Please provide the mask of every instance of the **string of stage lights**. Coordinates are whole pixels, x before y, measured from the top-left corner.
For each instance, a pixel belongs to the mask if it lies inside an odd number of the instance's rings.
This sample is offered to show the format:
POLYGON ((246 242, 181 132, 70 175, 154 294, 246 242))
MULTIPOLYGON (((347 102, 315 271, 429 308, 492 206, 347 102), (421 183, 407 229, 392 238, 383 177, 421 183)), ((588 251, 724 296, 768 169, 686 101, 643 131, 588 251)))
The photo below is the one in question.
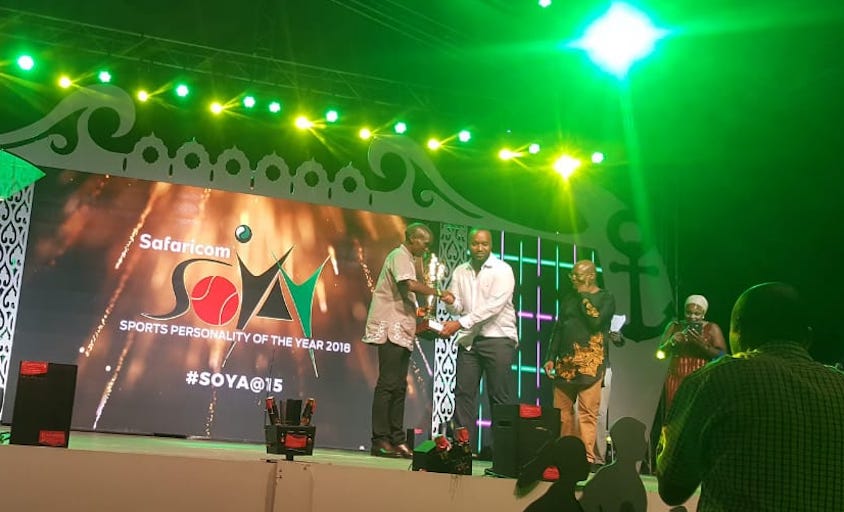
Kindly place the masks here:
MULTIPOLYGON (((244 93, 236 97, 223 100, 213 99, 206 103, 208 111, 215 116, 236 112, 245 113, 261 111, 271 116, 282 116, 284 109, 282 102, 274 98, 261 98, 254 94, 244 93)), ((187 81, 169 83, 154 90, 142 88, 135 89, 132 94, 135 100, 140 104, 158 101, 168 102, 168 96, 174 102, 183 102, 196 92, 187 81)), ((571 151, 558 152, 551 162, 551 168, 566 180, 586 163, 595 165, 604 163, 605 157, 604 152, 594 151, 587 156, 580 156, 571 151)), ((292 125, 303 131, 314 131, 327 129, 342 122, 342 114, 337 108, 329 108, 320 116, 292 115, 292 125)), ((117 80, 111 70, 101 69, 76 78, 66 74, 58 75, 55 82, 60 89, 69 89, 99 83, 114 84, 117 80)), ((496 154, 498 159, 524 165, 519 159, 537 156, 544 150, 539 142, 531 140, 520 145, 500 148, 496 154)), ((359 126, 356 136, 365 141, 382 134, 408 135, 412 131, 406 120, 393 120, 383 126, 359 126)), ((456 149, 473 141, 473 132, 464 128, 446 137, 426 139, 425 146, 433 152, 445 149, 456 149)), ((41 65, 32 54, 20 54, 12 60, 19 73, 31 73, 41 65)))
MULTIPOLYGON (((568 48, 585 51, 596 64, 623 81, 633 63, 651 52, 656 41, 665 35, 667 31, 655 28, 646 15, 627 4, 614 3, 608 11, 590 25, 579 39, 567 44, 568 48)), ((606 155, 600 151, 574 151, 570 148, 556 148, 555 155, 546 161, 543 157, 550 152, 534 139, 512 146, 500 147, 496 154, 500 160, 517 164, 525 168, 542 168, 547 165, 567 181, 577 170, 589 165, 603 164, 606 155)), ((261 111, 277 117, 287 114, 281 101, 274 98, 262 98, 247 92, 225 100, 212 99, 206 103, 208 110, 217 117, 228 113, 250 114, 261 111)), ((339 110, 330 107, 320 116, 291 113, 292 124, 299 130, 310 131, 320 138, 318 131, 342 124, 348 129, 351 119, 345 119, 339 110)), ((167 101, 167 96, 181 102, 194 95, 191 84, 185 81, 170 83, 155 90, 137 89, 133 94, 137 102, 167 101)), ((410 135, 412 130, 406 119, 393 119, 381 126, 357 126, 357 136, 364 141, 385 134, 410 135)), ((424 143, 430 151, 449 150, 459 151, 460 146, 467 146, 474 140, 471 129, 465 128, 444 138, 432 137, 424 143)), ((103 69, 75 78, 65 74, 58 78, 58 85, 66 89, 76 86, 84 86, 96 80, 102 83, 111 83, 115 78, 110 70, 103 69)), ((19 72, 28 73, 38 67, 32 54, 18 55, 15 61, 19 72)), ((551 5, 551 1, 539 1, 540 7, 546 8, 551 5)), ((635 155, 631 153, 629 165, 635 166, 635 155)))

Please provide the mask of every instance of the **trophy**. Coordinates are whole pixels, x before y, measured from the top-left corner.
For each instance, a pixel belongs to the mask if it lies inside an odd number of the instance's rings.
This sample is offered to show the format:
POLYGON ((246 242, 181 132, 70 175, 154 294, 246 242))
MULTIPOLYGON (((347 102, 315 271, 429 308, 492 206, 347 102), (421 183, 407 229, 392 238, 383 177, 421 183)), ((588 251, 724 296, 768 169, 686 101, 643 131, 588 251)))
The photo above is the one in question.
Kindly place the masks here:
POLYGON ((416 332, 417 336, 427 339, 431 339, 439 337, 444 325, 437 320, 436 316, 438 300, 441 294, 441 284, 445 274, 446 266, 438 260, 436 254, 430 253, 426 264, 423 265, 423 277, 426 285, 436 290, 435 295, 430 295, 425 297, 424 305, 420 305, 417 297, 417 323, 416 332))

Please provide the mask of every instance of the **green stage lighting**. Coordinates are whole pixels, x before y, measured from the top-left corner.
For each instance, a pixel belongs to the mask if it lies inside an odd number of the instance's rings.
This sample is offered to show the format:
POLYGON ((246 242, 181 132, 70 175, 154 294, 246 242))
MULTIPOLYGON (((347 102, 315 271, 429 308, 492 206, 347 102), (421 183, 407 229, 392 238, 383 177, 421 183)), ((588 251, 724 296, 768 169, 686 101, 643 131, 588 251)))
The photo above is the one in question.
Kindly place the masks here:
POLYGON ((185 84, 179 84, 175 89, 175 91, 178 97, 182 98, 187 97, 190 91, 188 86, 185 84))
POLYGON ((538 3, 539 6, 543 8, 546 8, 550 6, 552 2, 551 0, 539 0, 538 3))
POLYGON ((33 57, 29 55, 22 55, 17 58, 17 64, 20 69, 25 71, 29 71, 33 69, 35 64, 33 57))
POLYGON ((58 83, 61 88, 66 88, 70 87, 73 83, 71 79, 68 76, 64 75, 59 78, 59 79, 58 83))
POLYGON ((358 134, 361 139, 366 140, 370 139, 373 135, 370 129, 366 128, 363 128, 359 130, 358 134))
POLYGON ((256 100, 253 96, 249 95, 251 96, 245 96, 242 101, 242 103, 245 108, 253 108, 256 104, 256 100))
POLYGON ((427 146, 430 150, 435 151, 441 148, 442 144, 438 139, 432 138, 427 141, 427 146))
POLYGON ((339 119, 339 115, 338 111, 334 110, 330 110, 326 112, 325 117, 326 121, 330 123, 334 123, 335 122, 339 119))
POLYGON ((528 147, 528 152, 531 154, 536 154, 540 152, 541 148, 539 144, 537 143, 531 143, 528 147))
POLYGON ((468 142, 471 138, 471 132, 467 130, 463 130, 458 133, 458 140, 461 142, 468 142))
POLYGON ((112 78, 112 76, 109 71, 105 70, 103 70, 98 73, 98 80, 102 83, 110 83, 112 78))
POLYGON ((398 134, 403 134, 407 132, 407 127, 406 123, 402 122, 397 122, 394 126, 394 131, 398 134))
POLYGON ((583 37, 571 45, 584 50, 597 65, 619 77, 624 77, 633 63, 643 58, 652 52, 656 41, 664 35, 664 31, 656 28, 645 14, 627 4, 614 3, 604 15, 588 27, 583 37))
POLYGON ((601 152, 594 152, 591 157, 591 161, 595 164, 599 164, 603 162, 605 158, 605 155, 601 152))
POLYGON ((522 156, 519 152, 511 150, 507 148, 502 148, 498 153, 498 157, 502 160, 510 160, 522 156))
POLYGON ((211 103, 210 108, 211 112, 216 115, 219 115, 224 110, 224 106, 220 103, 215 101, 211 103))
POLYGON ((271 113, 277 113, 281 111, 281 105, 278 101, 274 101, 269 104, 268 108, 271 113))
POLYGON ((139 90, 136 96, 138 100, 142 102, 146 102, 149 98, 150 96, 148 92, 144 90, 139 90))

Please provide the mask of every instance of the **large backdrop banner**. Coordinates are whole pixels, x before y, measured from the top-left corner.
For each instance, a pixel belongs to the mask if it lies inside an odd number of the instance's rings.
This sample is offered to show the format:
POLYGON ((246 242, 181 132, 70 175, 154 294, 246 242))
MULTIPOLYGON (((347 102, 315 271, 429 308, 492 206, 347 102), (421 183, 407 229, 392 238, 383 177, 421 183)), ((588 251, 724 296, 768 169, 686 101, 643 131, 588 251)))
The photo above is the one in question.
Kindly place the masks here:
MULTIPOLYGON (((355 448, 369 445, 369 401, 377 373, 376 352, 360 341, 375 278, 387 253, 401 242, 406 221, 400 217, 180 185, 57 170, 37 183, 30 227, 30 237, 19 310, 13 362, 34 358, 78 363, 79 369, 73 427, 111 431, 174 433, 227 439, 263 439, 263 397, 316 398, 320 445, 355 448)), ((431 390, 430 346, 417 349, 409 401, 409 425, 425 425, 430 422, 431 390)))

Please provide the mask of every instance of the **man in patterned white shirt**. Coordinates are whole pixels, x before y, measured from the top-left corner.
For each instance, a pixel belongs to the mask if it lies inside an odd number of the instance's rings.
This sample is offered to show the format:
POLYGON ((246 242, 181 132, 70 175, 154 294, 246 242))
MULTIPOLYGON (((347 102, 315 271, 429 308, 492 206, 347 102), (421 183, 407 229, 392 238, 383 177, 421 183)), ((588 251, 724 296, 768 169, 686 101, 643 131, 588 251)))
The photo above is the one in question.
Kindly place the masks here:
POLYGON ((486 376, 486 387, 490 405, 513 403, 512 393, 514 374, 511 368, 518 341, 513 296, 515 285, 514 273, 510 265, 491 254, 491 232, 485 229, 472 229, 469 234, 470 261, 460 264, 453 272, 449 289, 454 295, 454 303, 446 308, 459 318, 444 323, 443 337, 448 337, 457 332, 458 353, 456 374, 454 427, 467 427, 472 435, 476 432, 479 386, 482 375, 486 376))
POLYGON ((412 458, 413 454, 407 445, 403 425, 407 379, 410 357, 415 343, 417 295, 440 295, 445 303, 453 302, 453 296, 448 292, 440 294, 437 290, 417 280, 417 267, 414 260, 425 254, 432 239, 431 230, 424 224, 414 223, 406 226, 404 242, 388 254, 375 287, 362 341, 378 346, 379 374, 373 397, 372 412, 372 439, 371 454, 375 456, 412 458))

